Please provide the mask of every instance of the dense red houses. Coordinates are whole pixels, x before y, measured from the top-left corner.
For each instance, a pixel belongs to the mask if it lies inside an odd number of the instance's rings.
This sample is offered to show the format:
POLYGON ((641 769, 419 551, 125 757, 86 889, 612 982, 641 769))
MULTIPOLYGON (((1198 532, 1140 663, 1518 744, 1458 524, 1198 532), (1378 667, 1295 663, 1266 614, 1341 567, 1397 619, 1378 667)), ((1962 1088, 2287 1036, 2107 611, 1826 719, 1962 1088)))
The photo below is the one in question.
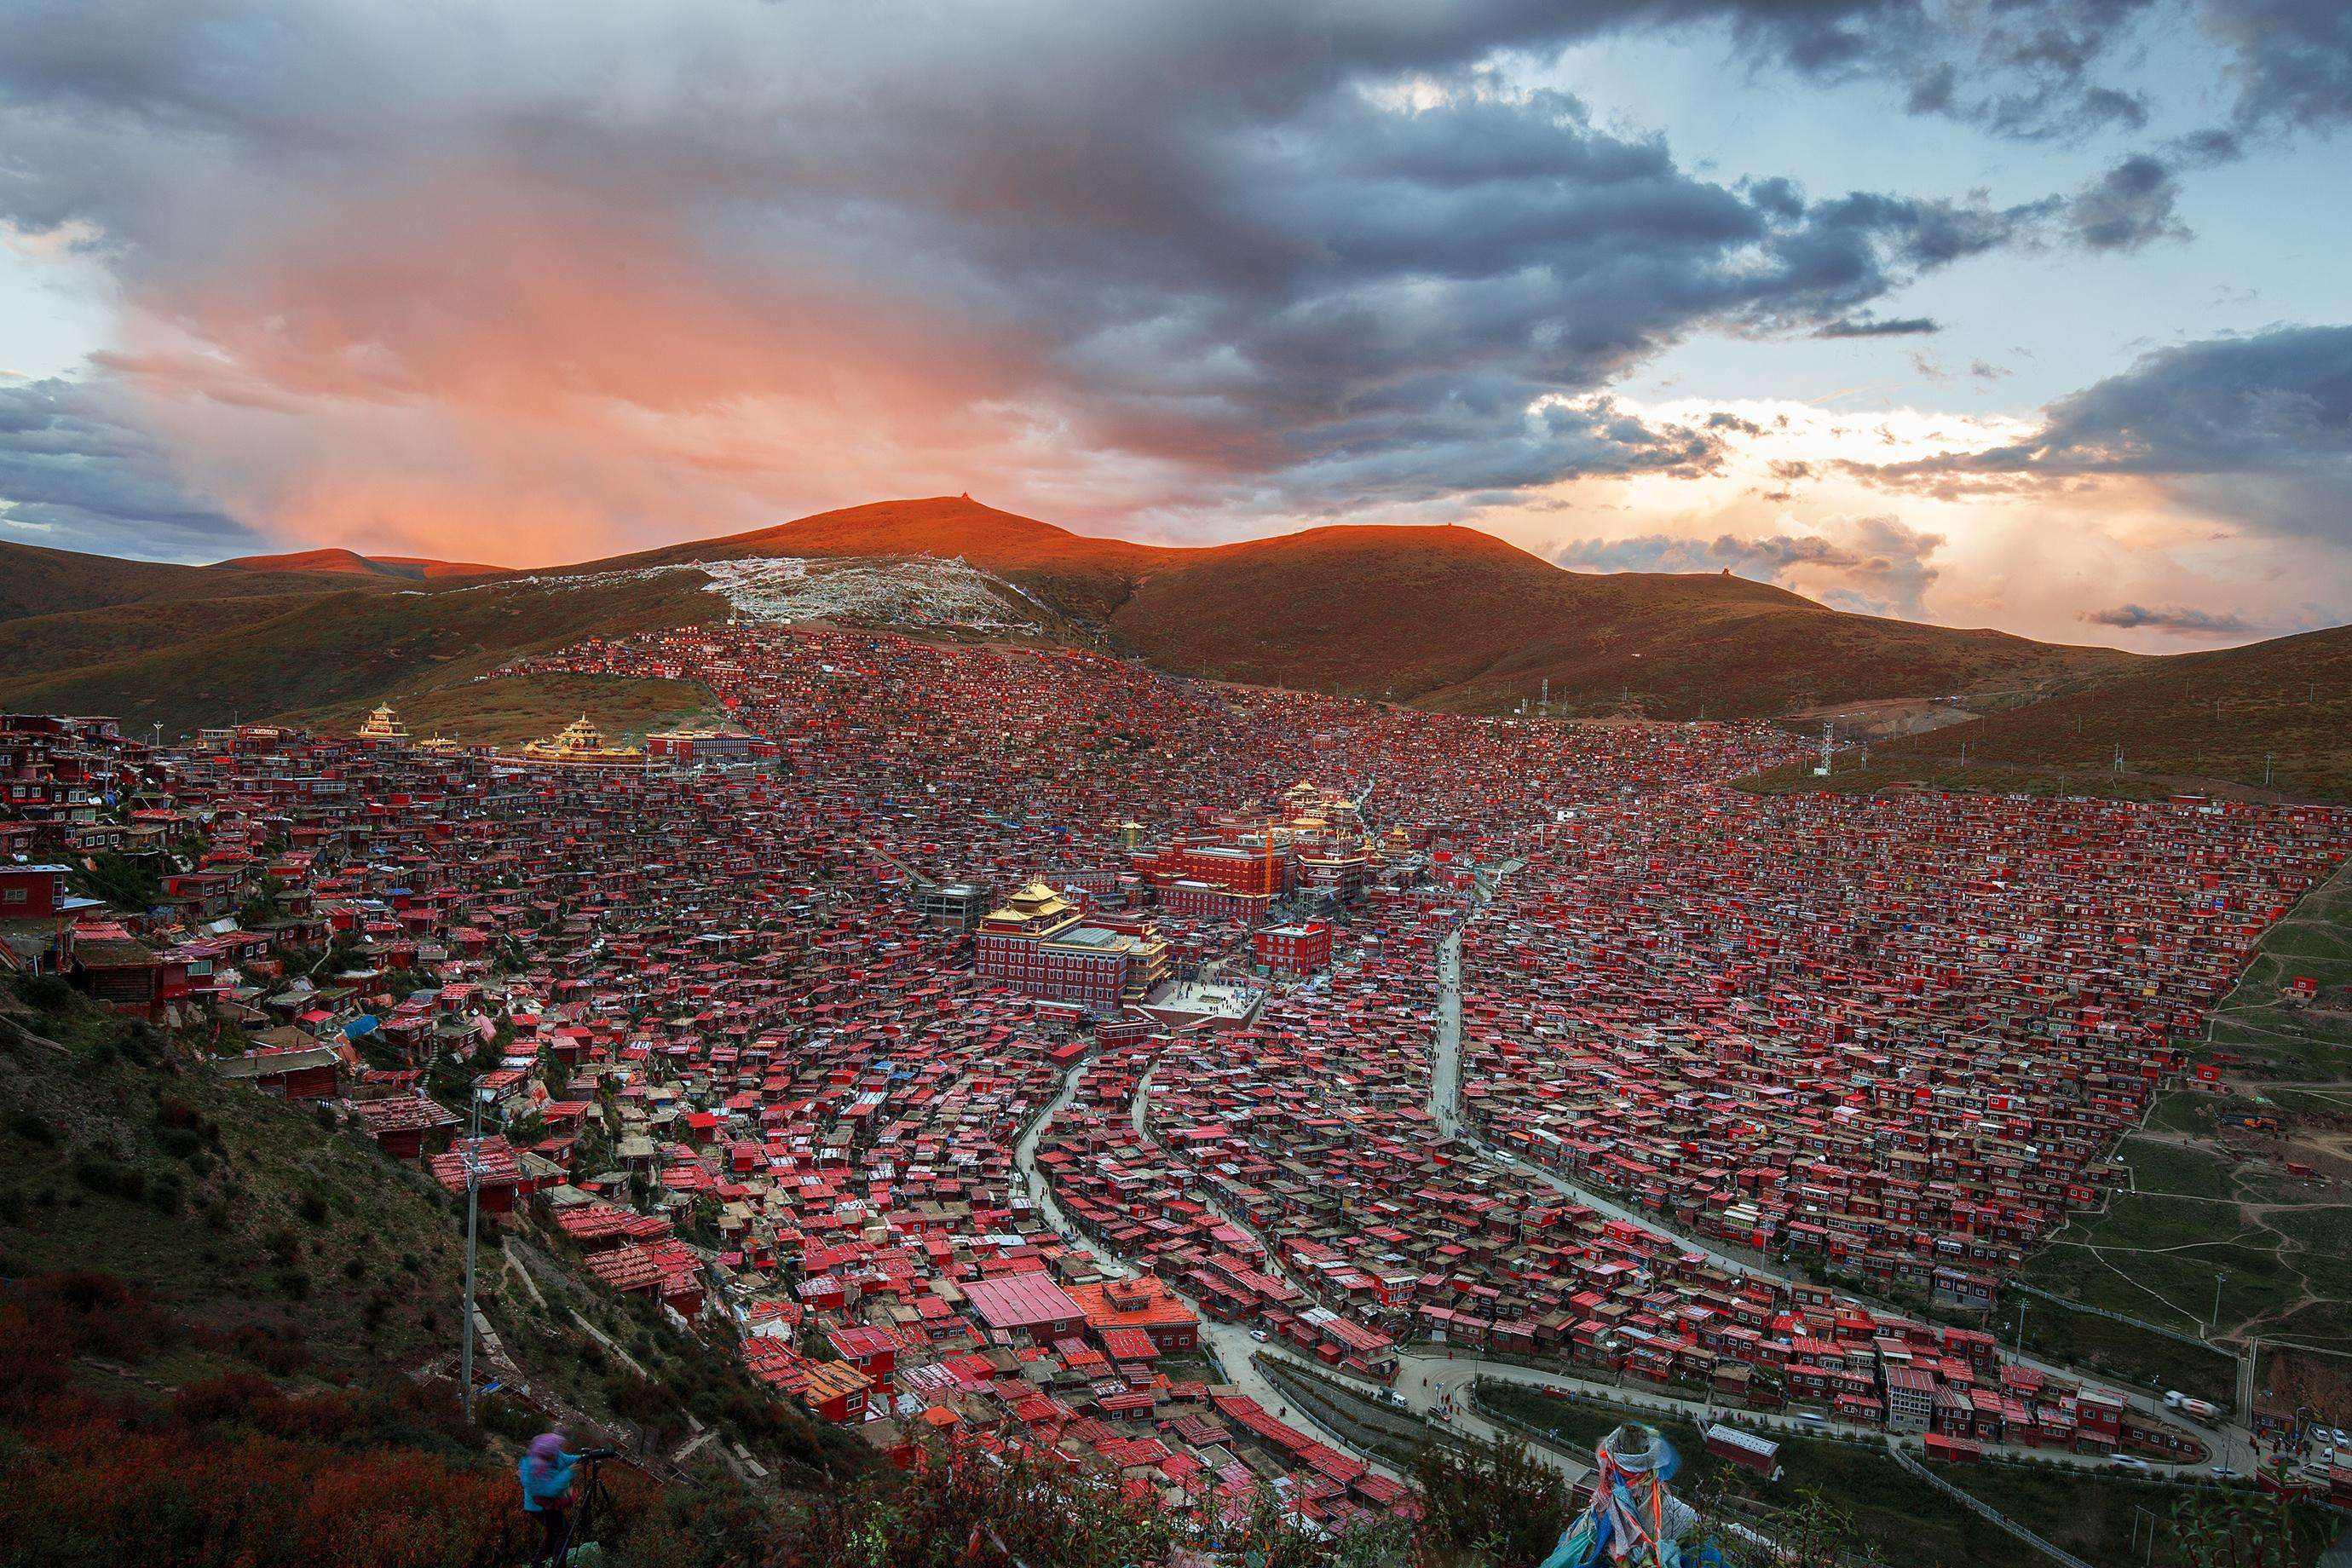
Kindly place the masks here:
POLYGON ((601 769, 513 767, 467 749, 240 725, 160 752, 97 720, 0 719, 7 795, 0 948, 116 1005, 219 1034, 215 1071, 295 1099, 326 1098, 352 1131, 460 1193, 471 1173, 494 1224, 531 1226, 606 1287, 697 1323, 726 1319, 751 1372, 782 1396, 899 1449, 932 1433, 1102 1464, 1180 1506, 1223 1506, 1268 1487, 1328 1522, 1398 1505, 1394 1484, 1226 1385, 1201 1345, 1203 1322, 1239 1322, 1328 1365, 1377 1380, 1417 1341, 1475 1345, 1752 1407, 1803 1407, 1953 1443, 2164 1452, 2181 1438, 2097 1389, 2013 1366, 1985 1336, 1717 1265, 1677 1231, 1973 1301, 2098 1184, 2104 1151, 2181 1061, 2179 1044, 2266 922, 2344 852, 2343 816, 2292 809, 1743 795, 1726 782, 1796 749, 1763 727, 1594 728, 1490 721, 1169 679, 1094 653, 933 646, 870 633, 716 628, 579 645, 530 668, 702 680, 758 744, 713 746, 722 764, 601 769), (1443 1136, 1429 1111, 1440 943, 1465 934, 1464 1137, 1443 1136), (1140 1269, 1122 1279, 1051 1223, 1016 1152, 1035 1133, 1035 1167, 1066 1227, 1140 1269), (1531 1167, 1640 1208, 1640 1225, 1564 1194, 1531 1167), (1473 920, 1473 867, 1523 860, 1473 920), (144 907, 76 900, 102 874, 144 907), (458 1140, 467 1094, 482 1096, 485 1137, 458 1140))

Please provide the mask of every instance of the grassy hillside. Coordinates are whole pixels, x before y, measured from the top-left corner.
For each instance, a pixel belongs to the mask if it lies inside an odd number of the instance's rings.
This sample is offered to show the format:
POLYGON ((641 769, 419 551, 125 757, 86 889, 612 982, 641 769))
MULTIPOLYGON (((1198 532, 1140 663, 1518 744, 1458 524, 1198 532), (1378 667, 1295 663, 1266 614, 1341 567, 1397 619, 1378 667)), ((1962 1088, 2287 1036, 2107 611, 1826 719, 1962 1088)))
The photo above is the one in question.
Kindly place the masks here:
POLYGON ((2268 758, 2271 789, 2296 798, 2352 801, 2352 627, 2339 627, 2242 647, 2141 661, 2096 688, 1875 747, 1874 763, 1918 773, 1957 763, 1964 744, 1971 763, 2063 769, 2095 784, 2099 775, 2116 778, 2115 756, 2121 748, 2123 773, 2197 785, 2200 781, 2226 781, 2262 788, 2268 758))
MULTIPOLYGON (((1786 591, 1727 575, 1572 573, 1470 528, 1333 527, 1232 545, 1177 549, 1084 536, 955 496, 854 507, 723 539, 677 544, 541 575, 448 582, 467 565, 320 552, 192 569, 12 548, 19 585, 0 591, 0 705, 107 711, 174 729, 242 716, 335 713, 455 685, 526 649, 711 618, 721 607, 690 572, 617 582, 630 569, 773 554, 832 560, 957 557, 1049 606, 1046 636, 1118 647, 1173 673, 1374 697, 1461 711, 1504 712, 1549 692, 1560 713, 1760 716, 1966 695, 1987 717, 1879 743, 1872 774, 1833 782, 1849 788, 1920 778, 1996 787, 2151 795, 2218 783, 2258 788, 2268 753, 2279 793, 2352 799, 2352 631, 2322 632, 2242 649, 2158 658, 1837 612, 1786 591)), ((1777 786, 1812 786, 1794 771, 1777 786)))
POLYGON ((578 584, 527 579, 427 592, 352 589, 291 601, 281 613, 254 623, 61 671, 0 679, 0 706, 21 710, 112 713, 137 726, 160 721, 169 735, 205 724, 297 713, 347 711, 463 680, 528 651, 560 647, 591 635, 620 636, 655 627, 697 623, 725 612, 724 601, 705 592, 701 575, 684 571, 648 578, 578 584))
MULTIPOLYGON (((10 1563, 315 1564, 416 1568, 521 1562, 524 1530, 511 1496, 516 1446, 560 1418, 582 1446, 608 1441, 648 1460, 618 1475, 623 1535, 645 1545, 644 1563, 698 1562, 677 1534, 679 1517, 726 1500, 762 1511, 790 1500, 738 1495, 716 1442, 695 1450, 684 1470, 670 1458, 699 1419, 797 1489, 866 1473, 871 1461, 843 1434, 811 1424, 749 1380, 724 1344, 708 1344, 594 1285, 561 1241, 521 1216, 486 1226, 477 1301, 533 1402, 493 1394, 474 1427, 461 1421, 451 1374, 462 1317, 463 1207, 411 1163, 394 1163, 324 1115, 217 1079, 202 1065, 203 1045, 101 1014, 50 980, 0 985, 0 1555, 10 1563)), ((478 1370, 517 1383, 484 1344, 478 1370)))
POLYGON ((0 542, 0 619, 58 614, 119 605, 315 591, 347 585, 331 574, 281 570, 233 573, 202 567, 125 560, 0 542))
MULTIPOLYGON (((400 700, 399 713, 415 737, 439 735, 471 743, 506 744, 549 736, 583 713, 592 717, 612 741, 635 743, 649 731, 718 713, 718 702, 707 688, 695 681, 592 675, 527 674, 497 677, 425 690, 400 700)), ((355 729, 373 703, 353 703, 295 716, 299 721, 327 731, 355 729)))
POLYGON ((1775 587, 1722 575, 1572 574, 1493 537, 1467 528, 1333 527, 1224 546, 1170 549, 1081 535, 953 496, 850 508, 766 530, 596 563, 584 570, 756 555, 953 557, 1015 583, 1164 669, 1233 680, 1373 696, 1465 711, 1500 711, 1536 699, 1549 676, 1555 702, 1572 711, 1615 711, 1623 702, 1659 716, 1765 714, 1826 701, 2054 683, 2105 675, 2137 661, 2111 649, 2048 646, 1995 632, 1955 630, 1836 612, 1775 587))
MULTIPOLYGON (((1679 1497, 1725 1500, 1763 1528, 1790 1540, 1828 1537, 1854 1562, 1868 1561, 1922 1568, 2042 1568, 2050 1559, 1902 1469, 1875 1447, 1776 1433, 1780 1477, 1768 1482, 1709 1452, 1696 1426, 1675 1419, 1659 1424, 1683 1460, 1673 1489, 1679 1497), (1816 1532, 1790 1521, 1802 1518, 1808 1496, 1828 1500, 1841 1527, 1816 1532)), ((2095 1563, 2203 1568, 2175 1529, 2176 1512, 2189 1495, 2159 1483, 2093 1471, 2019 1465, 1941 1467, 1945 1479, 1990 1500, 2011 1517, 2095 1563), (2135 1515, 2153 1513, 2158 1528, 2153 1549, 2146 1546, 2147 1519, 2134 1536, 2135 1515)), ((1476 1407, 1576 1450, 1587 1450, 1626 1421, 1656 1422, 1655 1414, 1492 1380, 1477 1384, 1476 1407)), ((2281 1564, 2310 1564, 2333 1533, 2323 1509, 2300 1509, 2289 1522, 2294 1544, 2276 1560, 2281 1564)), ((1825 1550, 1803 1562, 1838 1560, 1825 1550)), ((2231 1504, 2218 1500, 2209 1506, 2226 1512, 2231 1504)))
POLYGON ((1464 711, 1498 711, 1538 698, 1548 677, 1556 710, 1610 713, 1625 705, 1659 717, 1767 715, 1822 701, 1955 691, 2084 677, 2126 666, 2131 657, 2103 649, 2054 647, 1992 632, 1951 630, 1836 612, 1780 589, 1724 575, 1572 574, 1473 529, 1346 526, 1187 554, 1146 579, 1110 621, 1114 633, 1156 664, 1190 673, 1397 700, 1464 711))
POLYGON ((1192 553, 1082 535, 957 496, 875 503, 823 513, 752 532, 658 548, 576 568, 584 571, 760 556, 845 558, 919 555, 962 560, 969 565, 1017 583, 1075 618, 1099 622, 1108 618, 1143 577, 1169 560, 1192 553))
POLYGON ((216 636, 281 616, 318 598, 319 589, 119 604, 50 614, 31 614, 0 621, 0 681, 37 678, 216 636))

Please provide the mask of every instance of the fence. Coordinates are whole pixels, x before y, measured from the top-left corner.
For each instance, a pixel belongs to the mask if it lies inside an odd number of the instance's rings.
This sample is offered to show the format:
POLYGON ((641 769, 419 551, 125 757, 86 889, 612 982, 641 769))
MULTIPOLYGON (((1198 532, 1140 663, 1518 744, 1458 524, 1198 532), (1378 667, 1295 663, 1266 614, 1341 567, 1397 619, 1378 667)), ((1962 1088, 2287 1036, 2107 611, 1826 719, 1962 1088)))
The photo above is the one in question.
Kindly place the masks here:
POLYGON ((2092 1564, 2053 1544, 2006 1517, 1984 1500, 1938 1477, 1896 1447, 1890 1446, 1887 1451, 1901 1468, 1965 1507, 1981 1518, 2069 1568, 2093 1568, 2092 1564))
POLYGON ((1400 1468, 1410 1463, 1413 1452, 1427 1442, 1459 1448, 1462 1439, 1412 1413, 1381 1405, 1370 1396, 1308 1373, 1284 1360, 1260 1352, 1251 1358, 1270 1383, 1298 1405, 1314 1421, 1360 1452, 1377 1455, 1400 1468))

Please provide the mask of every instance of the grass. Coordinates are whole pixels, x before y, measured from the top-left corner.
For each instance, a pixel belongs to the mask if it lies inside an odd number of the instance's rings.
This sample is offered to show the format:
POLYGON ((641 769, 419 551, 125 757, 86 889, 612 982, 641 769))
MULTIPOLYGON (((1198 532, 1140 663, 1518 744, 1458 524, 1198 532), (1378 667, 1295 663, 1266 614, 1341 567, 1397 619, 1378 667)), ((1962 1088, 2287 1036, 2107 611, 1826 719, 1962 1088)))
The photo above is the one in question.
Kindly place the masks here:
MULTIPOLYGON (((583 713, 590 715, 614 743, 641 742, 646 733, 717 711, 717 699, 698 681, 600 675, 533 673, 498 676, 426 690, 399 700, 400 718, 418 739, 438 734, 471 743, 507 744, 549 736, 583 713)), ((299 718, 327 731, 354 729, 373 703, 351 705, 299 718)))
POLYGON ((724 601, 706 592, 700 574, 683 572, 562 587, 527 579, 419 592, 356 587, 315 595, 267 619, 58 672, 0 680, 0 702, 18 710, 112 713, 135 732, 160 722, 168 736, 236 720, 351 710, 464 682, 526 653, 560 647, 590 636, 625 637, 637 631, 699 623, 724 612, 724 601))
MULTIPOLYGON (((2352 868, 2314 890, 2266 934, 2255 959, 2212 1016, 2203 1054, 2223 1062, 2231 1077, 2228 1093, 2178 1090, 2152 1107, 2146 1134, 2126 1139, 2118 1150, 2132 1172, 2131 1192, 2117 1191, 2105 1213, 2079 1216, 2031 1262, 2025 1278, 2053 1293, 2187 1331, 2197 1331, 2219 1298, 2219 1331, 2225 1337, 2249 1331, 2340 1347, 2352 1341, 2352 1206, 2284 1171, 2299 1136, 2332 1133, 2352 1123, 2352 1014, 2341 1009, 2352 975, 2352 868), (2282 1129, 2276 1143, 2240 1136, 2234 1152, 2224 1138, 2248 1117, 2275 1117, 2282 1129), (2321 983, 2317 1005, 2292 1000, 2286 986, 2298 975, 2321 983), (2281 1080, 2318 1087, 2273 1088, 2281 1080)), ((2206 1359, 2149 1335, 2149 1352, 2126 1364, 2169 1379, 2201 1378, 2206 1359)), ((2187 1380, 2166 1384, 2205 1393, 2187 1380)))
MULTIPOLYGON (((2294 1273, 2282 1265, 2275 1240, 2243 1224, 2234 1205, 2206 1199, 2260 1194, 2227 1161, 2199 1151, 2137 1136, 2126 1139, 2118 1150, 2133 1173, 2133 1192, 2116 1192, 2105 1212, 2078 1215, 2027 1265, 2025 1280, 2058 1295, 2186 1332, 2197 1333, 2212 1312, 2217 1281, 2221 1282, 2221 1321, 2226 1329, 2285 1306, 2295 1291, 2294 1273)), ((2195 1374, 2167 1367, 2158 1369, 2164 1377, 2195 1374)))
POLYGON ((2049 1301, 2009 1293, 1985 1326, 2006 1345, 2018 1345, 2021 1321, 2024 1349, 2047 1360, 2096 1371, 2111 1378, 2153 1391, 2177 1390, 2227 1406, 2234 1396, 2235 1360, 2225 1352, 2189 1345, 2147 1330, 2049 1301))
MULTIPOLYGON (((2147 1564, 2151 1568, 2206 1568, 2207 1561, 2186 1549, 2177 1527, 2176 1511, 2208 1500, 2158 1482, 2013 1465, 1931 1465, 1942 1479, 1991 1504, 2005 1515, 2063 1549, 2099 1564, 2147 1564)), ((2304 1504, 2295 1512, 2305 1537, 2301 1552, 2280 1561, 2306 1564, 2315 1562, 2325 1542, 2333 1539, 2340 1523, 2318 1505, 2304 1504)), ((2247 1506, 2242 1493, 2216 1494, 2206 1506, 2247 1506)))
POLYGON ((2237 647, 2145 660, 2092 688, 1874 748, 1874 763, 1926 776, 1957 763, 1963 744, 1976 764, 2050 770, 2092 781, 2111 773, 2119 750, 2127 773, 2209 792, 2231 788, 2318 801, 2352 801, 2352 628, 2341 627, 2237 647))
MULTIPOLYGON (((357 1133, 331 1130, 320 1114, 216 1078, 200 1066, 194 1042, 102 1014, 48 983, 18 998, 0 989, 0 1280, 100 1270, 124 1281, 135 1299, 167 1311, 186 1331, 137 1368, 142 1378, 175 1387, 226 1375, 264 1375, 296 1389, 346 1388, 404 1381, 418 1368, 451 1363, 460 1332, 463 1208, 413 1164, 391 1162, 357 1133)), ((867 1458, 852 1438, 810 1423, 751 1380, 729 1349, 680 1331, 643 1300, 617 1299, 572 1267, 569 1247, 516 1218, 486 1226, 477 1297, 492 1327, 532 1383, 619 1434, 651 1432, 667 1445, 686 1436, 689 1409, 786 1476, 855 1472, 867 1458), (535 1295, 508 1268, 502 1239, 511 1235, 530 1266, 535 1295), (628 1358, 583 1336, 583 1317, 628 1358)))
POLYGON ((2267 932, 2252 963, 2213 1014, 2209 1034, 2209 1052, 2250 1063, 2256 1075, 2292 1079, 2339 1081, 2352 1089, 2352 1005, 2347 1005, 2347 988, 2352 988, 2352 866, 2305 897, 2288 916, 2267 932), (2287 986, 2299 976, 2317 981, 2322 994, 2316 1005, 2291 998, 2287 986))

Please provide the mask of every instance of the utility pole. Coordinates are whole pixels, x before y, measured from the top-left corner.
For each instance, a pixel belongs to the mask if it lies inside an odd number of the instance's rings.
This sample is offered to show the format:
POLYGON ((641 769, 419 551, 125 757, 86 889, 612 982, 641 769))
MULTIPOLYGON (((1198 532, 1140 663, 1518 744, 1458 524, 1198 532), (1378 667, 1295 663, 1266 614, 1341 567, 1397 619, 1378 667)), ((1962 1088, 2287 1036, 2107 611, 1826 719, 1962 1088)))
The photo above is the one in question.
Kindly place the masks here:
POLYGON ((2017 1353, 2022 1355, 2022 1343, 2026 1317, 2030 1309, 2031 1300, 2021 1295, 2018 1299, 2020 1311, 2017 1322, 2013 1350, 2017 1353))
POLYGON ((478 1078, 469 1080, 469 1135, 465 1159, 467 1203, 467 1247, 464 1278, 463 1330, 461 1353, 461 1405, 464 1417, 469 1425, 473 1419, 476 1269, 480 1159, 480 1111, 482 1093, 478 1078))
POLYGON ((2265 752, 2264 787, 2269 787, 2272 784, 2274 761, 2274 752, 2265 752))
POLYGON ((2219 1317, 2223 1285, 2229 1277, 2225 1269, 2217 1271, 2213 1309, 2207 1337, 2210 1340, 2218 1331, 2219 1317))

